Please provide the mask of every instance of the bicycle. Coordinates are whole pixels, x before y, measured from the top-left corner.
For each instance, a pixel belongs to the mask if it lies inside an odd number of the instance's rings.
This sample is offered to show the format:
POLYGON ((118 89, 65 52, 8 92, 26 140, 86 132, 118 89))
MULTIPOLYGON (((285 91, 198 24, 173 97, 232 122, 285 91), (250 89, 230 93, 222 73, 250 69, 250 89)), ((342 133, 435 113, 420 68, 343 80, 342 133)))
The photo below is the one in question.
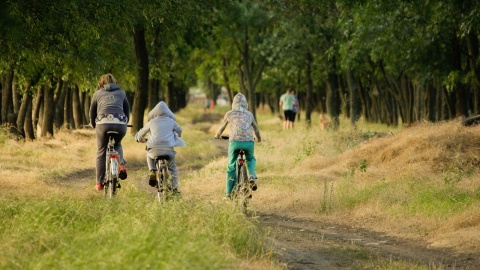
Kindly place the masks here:
MULTIPOLYGON (((249 177, 246 165, 245 154, 244 149, 239 149, 237 158, 235 168, 236 183, 233 189, 231 196, 232 201, 236 203, 242 213, 247 213, 247 207, 252 196, 252 187, 250 183, 249 177)), ((223 140, 227 140, 230 138, 223 134, 220 138, 223 140)))
MULTIPOLYGON (((106 151, 106 162, 105 177, 103 185, 104 196, 112 198, 116 195, 117 189, 122 188, 119 180, 120 168, 120 157, 119 152, 115 150, 114 145, 115 147, 115 142, 114 135, 120 134, 115 131, 107 131, 108 139, 107 147, 106 151)), ((85 128, 93 128, 89 125, 86 125, 85 128)), ((131 125, 127 125, 127 127, 131 127, 131 125)))

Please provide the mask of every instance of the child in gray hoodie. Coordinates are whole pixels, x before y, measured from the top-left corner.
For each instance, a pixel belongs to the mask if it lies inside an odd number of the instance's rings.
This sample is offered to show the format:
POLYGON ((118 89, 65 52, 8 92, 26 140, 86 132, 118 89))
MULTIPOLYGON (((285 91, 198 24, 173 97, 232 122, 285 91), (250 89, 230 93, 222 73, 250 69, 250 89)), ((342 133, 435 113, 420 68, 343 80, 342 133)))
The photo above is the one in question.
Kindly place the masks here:
POLYGON ((155 173, 156 169, 155 162, 155 158, 161 155, 165 155, 169 156, 169 168, 172 178, 172 189, 174 192, 178 192, 179 187, 178 174, 175 161, 176 150, 174 152, 174 147, 186 146, 186 143, 181 139, 182 129, 175 121, 175 116, 165 102, 161 101, 148 113, 148 123, 134 135, 137 142, 146 142, 147 158, 147 164, 150 171, 149 178, 149 186, 156 187, 156 177, 155 173), (146 135, 149 133, 147 141, 146 135))

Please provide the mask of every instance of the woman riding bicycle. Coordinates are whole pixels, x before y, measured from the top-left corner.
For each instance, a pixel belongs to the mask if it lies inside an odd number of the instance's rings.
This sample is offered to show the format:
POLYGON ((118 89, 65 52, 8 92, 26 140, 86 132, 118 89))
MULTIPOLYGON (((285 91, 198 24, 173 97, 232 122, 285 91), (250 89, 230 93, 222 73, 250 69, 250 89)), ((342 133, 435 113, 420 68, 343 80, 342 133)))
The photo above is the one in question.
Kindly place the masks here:
POLYGON ((252 113, 248 111, 248 104, 246 98, 243 94, 239 93, 234 97, 232 104, 232 109, 226 113, 220 126, 215 136, 218 140, 229 122, 231 124, 229 136, 228 161, 226 176, 226 197, 230 198, 237 181, 235 173, 235 165, 239 150, 244 149, 247 164, 247 168, 250 175, 250 183, 253 191, 257 189, 257 183, 256 185, 257 176, 255 171, 256 165, 256 160, 254 154, 254 138, 253 133, 255 133, 258 142, 261 142, 260 132, 254 117, 252 113))
POLYGON ((114 134, 115 144, 114 148, 119 153, 120 159, 120 169, 119 178, 123 180, 127 178, 127 174, 125 166, 126 162, 123 158, 123 150, 121 142, 126 133, 130 110, 129 104, 124 90, 119 87, 116 80, 112 74, 106 74, 101 76, 97 84, 98 89, 93 95, 89 111, 90 125, 95 128, 97 145, 96 164, 96 190, 102 190, 105 177, 106 163, 106 151, 109 137, 107 134, 108 131, 115 131, 119 134, 114 134))

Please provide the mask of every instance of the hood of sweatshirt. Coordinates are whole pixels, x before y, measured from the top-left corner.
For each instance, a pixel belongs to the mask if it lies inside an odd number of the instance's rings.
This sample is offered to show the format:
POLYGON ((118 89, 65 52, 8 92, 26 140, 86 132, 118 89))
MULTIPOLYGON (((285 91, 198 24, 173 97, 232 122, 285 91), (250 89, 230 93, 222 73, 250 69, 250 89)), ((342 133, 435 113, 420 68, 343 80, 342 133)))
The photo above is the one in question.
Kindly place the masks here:
POLYGON ((167 104, 163 101, 161 101, 149 112, 148 117, 149 122, 152 118, 158 117, 168 117, 174 120, 175 120, 175 116, 172 111, 168 108, 167 104))
POLYGON ((248 108, 248 103, 245 96, 241 93, 238 93, 234 98, 232 104, 232 109, 235 110, 247 110, 248 108))
POLYGON ((103 85, 103 89, 107 91, 115 91, 121 89, 117 84, 112 83, 108 83, 103 85))

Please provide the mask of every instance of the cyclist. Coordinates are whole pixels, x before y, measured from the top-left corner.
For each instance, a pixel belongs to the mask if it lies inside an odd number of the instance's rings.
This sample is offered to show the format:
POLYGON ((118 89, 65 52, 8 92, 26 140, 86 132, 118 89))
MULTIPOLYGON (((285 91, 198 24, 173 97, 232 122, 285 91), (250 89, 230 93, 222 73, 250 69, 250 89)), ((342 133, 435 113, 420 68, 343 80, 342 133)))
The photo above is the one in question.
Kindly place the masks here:
POLYGON ((178 188, 179 190, 178 172, 176 167, 175 158, 176 152, 174 151, 174 147, 186 146, 186 143, 181 139, 182 129, 175 121, 175 116, 165 102, 161 101, 148 113, 148 123, 134 135, 137 142, 147 142, 146 148, 147 152, 147 163, 149 170, 149 186, 156 187, 156 173, 155 158, 161 155, 165 155, 169 156, 169 168, 172 178, 172 191, 175 193, 179 193, 178 188), (146 137, 147 133, 150 133, 147 141, 146 137))
POLYGON ((119 153, 120 159, 120 167, 119 178, 123 180, 127 178, 127 172, 125 166, 126 162, 123 158, 123 150, 121 142, 127 131, 127 125, 129 118, 130 110, 129 103, 127 99, 125 91, 118 86, 116 80, 112 74, 105 74, 100 77, 97 85, 98 89, 94 94, 92 98, 89 112, 90 124, 96 131, 97 150, 96 157, 96 190, 102 190, 105 177, 106 163, 106 150, 109 136, 107 134, 108 131, 115 131, 119 133, 114 135, 115 143, 114 149, 119 153))
POLYGON ((252 113, 248 111, 248 104, 246 98, 243 94, 239 93, 234 97, 232 104, 232 109, 226 113, 220 126, 215 135, 218 140, 229 122, 231 124, 229 136, 228 161, 226 176, 226 198, 231 198, 231 194, 233 189, 236 184, 235 165, 239 150, 244 148, 247 164, 247 168, 250 175, 250 184, 253 190, 257 190, 257 176, 255 171, 256 165, 256 160, 254 154, 254 138, 253 133, 255 133, 258 142, 261 142, 261 135, 254 117, 252 113))

